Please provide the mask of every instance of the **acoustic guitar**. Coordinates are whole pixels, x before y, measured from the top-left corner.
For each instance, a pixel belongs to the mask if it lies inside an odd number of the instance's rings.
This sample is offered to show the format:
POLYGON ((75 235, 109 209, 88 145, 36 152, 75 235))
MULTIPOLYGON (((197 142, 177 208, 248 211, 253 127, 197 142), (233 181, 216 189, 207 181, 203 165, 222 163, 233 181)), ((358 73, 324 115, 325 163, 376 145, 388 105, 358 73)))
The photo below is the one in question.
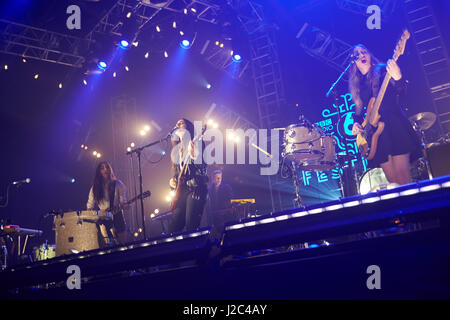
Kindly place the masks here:
MULTIPOLYGON (((374 159, 377 149, 378 140, 385 127, 385 123, 379 120, 381 117, 379 113, 379 109, 384 97, 391 78, 390 74, 387 71, 376 98, 372 97, 369 102, 366 116, 362 125, 364 132, 357 135, 356 143, 361 154, 368 160, 374 159)), ((397 61, 400 56, 404 53, 406 42, 410 37, 408 30, 404 30, 402 35, 396 46, 392 60, 397 61)))

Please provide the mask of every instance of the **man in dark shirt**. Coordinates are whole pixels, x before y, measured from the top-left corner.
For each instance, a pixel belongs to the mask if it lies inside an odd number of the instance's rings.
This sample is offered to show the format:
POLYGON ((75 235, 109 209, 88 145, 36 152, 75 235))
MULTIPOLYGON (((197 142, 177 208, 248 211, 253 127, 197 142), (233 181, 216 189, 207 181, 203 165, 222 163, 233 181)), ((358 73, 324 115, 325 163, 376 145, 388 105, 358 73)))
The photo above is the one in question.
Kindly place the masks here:
POLYGON ((214 232, 218 237, 223 230, 225 222, 234 220, 236 218, 231 204, 231 200, 233 196, 232 188, 228 184, 222 183, 222 177, 223 175, 221 170, 215 170, 213 173, 213 182, 210 186, 208 192, 209 201, 208 202, 208 212, 209 220, 213 227, 214 232))

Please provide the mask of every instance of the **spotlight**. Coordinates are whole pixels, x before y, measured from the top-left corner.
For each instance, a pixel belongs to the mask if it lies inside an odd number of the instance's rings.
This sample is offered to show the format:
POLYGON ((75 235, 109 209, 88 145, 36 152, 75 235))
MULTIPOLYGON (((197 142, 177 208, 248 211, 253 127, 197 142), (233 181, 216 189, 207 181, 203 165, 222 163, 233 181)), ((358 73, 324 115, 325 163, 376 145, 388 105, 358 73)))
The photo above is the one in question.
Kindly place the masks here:
POLYGON ((130 18, 132 14, 131 10, 130 12, 127 13, 126 18, 130 18))
POLYGON ((34 79, 38 79, 39 78, 39 74, 35 74, 34 77, 34 79))
POLYGON ((211 88, 211 84, 208 83, 206 86, 207 89, 210 89, 211 88))
POLYGON ((127 147, 127 152, 131 152, 131 147, 127 147))
POLYGON ((140 130, 140 134, 141 136, 145 136, 146 135, 146 131, 144 130, 140 130))
POLYGON ((176 21, 174 21, 173 24, 173 28, 176 29, 177 27, 176 21))
POLYGON ((232 58, 233 61, 239 63, 237 62, 241 62, 242 58, 239 54, 234 54, 232 58))
POLYGON ((167 51, 164 51, 164 54, 165 58, 168 58, 168 54, 167 51))
POLYGON ((125 66, 125 70, 128 72, 129 71, 129 67, 127 66, 125 66))
POLYGON ((149 56, 149 52, 146 52, 145 56, 143 56, 147 59, 149 56))
POLYGON ((99 153, 97 153, 96 157, 99 158, 101 157, 101 154, 99 153))
POLYGON ((107 63, 106 62, 101 60, 102 61, 99 61, 97 65, 100 70, 106 70, 107 66, 107 63))
POLYGON ((71 181, 71 183, 75 183, 76 179, 75 181, 75 178, 72 178, 71 181))
POLYGON ((185 39, 181 41, 181 47, 184 49, 189 49, 191 44, 189 40, 188 40, 185 39))
POLYGON ((114 72, 113 75, 114 79, 117 75, 116 72, 114 72))
POLYGON ((184 33, 181 29, 180 32, 179 32, 181 36, 184 36, 184 33))
POLYGON ((93 155, 96 156, 97 156, 97 151, 93 151, 93 155))
POLYGON ((131 143, 130 145, 133 149, 135 147, 135 143, 131 143))
POLYGON ((145 125, 144 128, 144 130, 147 132, 151 130, 149 129, 151 129, 149 125, 145 125))
POLYGON ((4 65, 4 70, 8 70, 8 65, 4 65))
POLYGON ((161 32, 161 30, 159 26, 157 25, 156 27, 156 31, 159 32, 161 32))
POLYGON ((24 57, 22 60, 23 63, 26 63, 27 61, 24 57))
POLYGON ((83 83, 85 85, 87 85, 87 82, 84 78, 83 83))
POLYGON ((59 83, 58 87, 61 89, 62 89, 62 83, 59 83))
POLYGON ((121 40, 119 44, 120 48, 125 49, 127 49, 129 46, 129 42, 126 40, 121 40))

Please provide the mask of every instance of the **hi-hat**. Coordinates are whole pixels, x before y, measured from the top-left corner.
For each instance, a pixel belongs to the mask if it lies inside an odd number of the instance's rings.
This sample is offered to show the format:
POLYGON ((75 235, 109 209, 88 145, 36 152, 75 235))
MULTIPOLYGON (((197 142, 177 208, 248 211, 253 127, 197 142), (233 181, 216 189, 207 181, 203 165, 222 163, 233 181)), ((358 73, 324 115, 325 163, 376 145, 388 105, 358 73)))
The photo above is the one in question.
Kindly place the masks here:
POLYGON ((436 120, 436 116, 434 113, 430 112, 423 112, 414 115, 409 118, 409 120, 412 124, 415 130, 421 130, 423 131, 428 129, 434 124, 436 120))

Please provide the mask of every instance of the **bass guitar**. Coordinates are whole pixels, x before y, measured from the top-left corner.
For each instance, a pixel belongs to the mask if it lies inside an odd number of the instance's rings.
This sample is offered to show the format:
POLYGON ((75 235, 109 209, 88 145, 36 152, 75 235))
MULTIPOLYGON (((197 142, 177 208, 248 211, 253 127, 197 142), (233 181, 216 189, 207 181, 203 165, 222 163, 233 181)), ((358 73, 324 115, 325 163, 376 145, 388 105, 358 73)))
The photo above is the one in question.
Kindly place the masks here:
MULTIPOLYGON (((362 126, 364 130, 363 133, 359 133, 356 140, 357 146, 361 154, 368 160, 374 159, 377 149, 378 140, 385 127, 385 123, 379 120, 381 117, 379 113, 379 109, 385 95, 385 93, 391 78, 390 74, 387 71, 376 98, 372 97, 369 102, 367 109, 367 113, 362 126)), ((400 56, 404 53, 406 42, 410 37, 408 30, 405 30, 402 35, 396 46, 392 60, 397 61, 400 56)))

